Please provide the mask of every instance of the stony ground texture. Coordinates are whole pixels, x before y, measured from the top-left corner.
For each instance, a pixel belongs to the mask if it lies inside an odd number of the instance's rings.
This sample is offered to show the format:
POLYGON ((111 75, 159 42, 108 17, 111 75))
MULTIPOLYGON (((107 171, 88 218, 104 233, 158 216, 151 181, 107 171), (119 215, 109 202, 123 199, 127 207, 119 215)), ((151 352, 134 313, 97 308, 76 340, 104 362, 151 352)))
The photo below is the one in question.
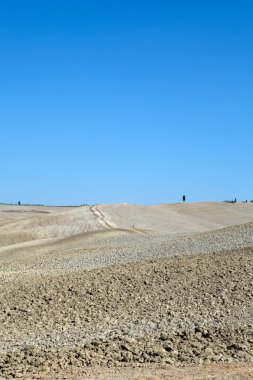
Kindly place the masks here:
POLYGON ((78 367, 98 365, 105 366, 154 363, 171 364, 183 364, 221 362, 253 362, 253 326, 252 322, 253 306, 253 252, 252 247, 238 250, 193 256, 182 256, 89 271, 81 271, 69 274, 18 279, 10 284, 1 283, 0 316, 1 351, 0 370, 5 377, 18 376, 27 372, 35 373, 39 371, 52 372, 73 366, 78 367))
POLYGON ((226 379, 252 379, 253 348, 253 224, 250 223, 201 233, 157 234, 140 233, 134 230, 110 229, 94 233, 86 233, 61 239, 37 241, 28 246, 18 245, 6 247, 4 243, 0 255, 0 379, 18 378, 29 379, 120 379, 153 380, 209 378, 226 379))

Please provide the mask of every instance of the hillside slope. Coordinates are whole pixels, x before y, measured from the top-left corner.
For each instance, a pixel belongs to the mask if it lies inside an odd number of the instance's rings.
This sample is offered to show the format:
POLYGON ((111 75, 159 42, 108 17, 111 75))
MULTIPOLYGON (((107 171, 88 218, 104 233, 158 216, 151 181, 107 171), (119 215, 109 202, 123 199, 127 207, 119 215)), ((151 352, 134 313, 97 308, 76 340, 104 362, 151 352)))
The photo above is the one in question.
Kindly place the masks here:
POLYGON ((10 206, 0 206, 0 247, 18 244, 39 239, 56 239, 74 236, 82 233, 105 230, 123 229, 138 233, 170 233, 168 234, 199 232, 212 230, 228 226, 236 225, 253 221, 253 203, 238 203, 234 204, 222 203, 197 203, 195 204, 179 204, 148 206, 121 204, 101 205, 67 208, 48 207, 10 206))

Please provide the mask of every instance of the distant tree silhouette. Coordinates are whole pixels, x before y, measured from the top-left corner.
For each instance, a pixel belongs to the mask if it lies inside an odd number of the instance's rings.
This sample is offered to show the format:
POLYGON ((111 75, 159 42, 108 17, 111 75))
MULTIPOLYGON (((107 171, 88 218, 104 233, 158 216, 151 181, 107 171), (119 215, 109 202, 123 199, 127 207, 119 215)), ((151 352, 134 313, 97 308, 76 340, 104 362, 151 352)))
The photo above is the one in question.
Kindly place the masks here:
POLYGON ((184 194, 182 198, 183 202, 187 201, 186 200, 186 196, 184 194))
POLYGON ((22 203, 19 201, 18 204, 19 205, 22 203))

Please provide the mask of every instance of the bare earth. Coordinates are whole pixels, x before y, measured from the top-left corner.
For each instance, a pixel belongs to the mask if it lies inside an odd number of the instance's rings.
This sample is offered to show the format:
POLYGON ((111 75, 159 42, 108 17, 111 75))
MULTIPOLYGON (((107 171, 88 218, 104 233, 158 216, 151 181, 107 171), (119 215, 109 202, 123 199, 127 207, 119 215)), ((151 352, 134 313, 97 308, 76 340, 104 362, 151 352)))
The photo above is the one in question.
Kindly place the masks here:
POLYGON ((25 379, 139 379, 159 380, 176 379, 253 379, 253 203, 201 203, 189 204, 146 206, 134 206, 123 204, 72 208, 17 206, 0 206, 0 379, 18 378, 25 379))

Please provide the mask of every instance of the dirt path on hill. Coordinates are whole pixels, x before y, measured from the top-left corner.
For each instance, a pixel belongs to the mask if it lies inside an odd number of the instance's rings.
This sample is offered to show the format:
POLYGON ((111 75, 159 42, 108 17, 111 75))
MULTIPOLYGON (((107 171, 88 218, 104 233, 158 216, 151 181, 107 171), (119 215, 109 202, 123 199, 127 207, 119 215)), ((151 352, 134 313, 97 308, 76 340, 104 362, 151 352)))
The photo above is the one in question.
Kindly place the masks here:
POLYGON ((209 364, 211 365, 193 366, 189 366, 181 368, 170 366, 153 366, 130 368, 129 367, 123 368, 97 368, 87 369, 84 373, 80 374, 80 372, 77 368, 75 375, 69 374, 67 370, 62 374, 59 373, 53 376, 42 374, 35 375, 34 377, 25 378, 25 380, 31 379, 40 380, 97 380, 252 380, 253 376, 253 366, 240 364, 209 364))
POLYGON ((110 224, 106 221, 104 216, 100 210, 98 208, 96 204, 95 206, 91 206, 90 209, 97 221, 100 225, 106 229, 110 229, 112 228, 110 224))

